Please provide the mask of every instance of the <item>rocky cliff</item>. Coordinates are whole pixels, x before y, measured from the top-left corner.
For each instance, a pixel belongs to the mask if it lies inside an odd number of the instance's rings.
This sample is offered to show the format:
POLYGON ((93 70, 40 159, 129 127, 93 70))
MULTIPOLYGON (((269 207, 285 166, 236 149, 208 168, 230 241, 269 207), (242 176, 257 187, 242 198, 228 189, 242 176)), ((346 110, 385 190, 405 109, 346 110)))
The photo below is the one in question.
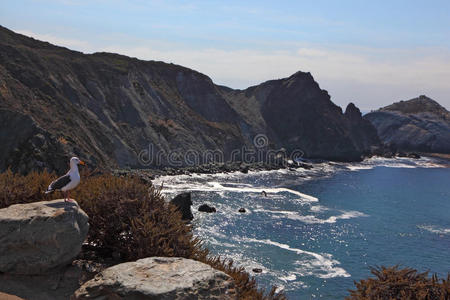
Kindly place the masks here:
POLYGON ((51 170, 61 170, 65 165, 65 156, 75 154, 82 157, 92 165, 108 167, 154 167, 158 165, 186 166, 185 154, 196 153, 190 163, 205 163, 203 154, 208 150, 220 150, 225 160, 230 158, 232 151, 244 147, 255 150, 254 137, 260 133, 268 137, 266 147, 276 149, 283 147, 289 151, 299 149, 308 157, 342 160, 359 160, 378 140, 371 125, 362 119, 356 107, 352 106, 344 115, 341 108, 332 103, 327 92, 321 89, 309 73, 299 72, 288 78, 269 81, 245 90, 235 90, 214 84, 210 78, 198 72, 181 66, 154 61, 143 61, 121 55, 108 53, 85 54, 32 39, 0 27, 0 143, 5 146, 0 149, 0 171, 8 167, 24 172, 45 166, 51 170))
POLYGON ((423 95, 407 101, 401 101, 372 112, 364 116, 365 119, 370 121, 377 129, 378 134, 382 142, 401 151, 415 151, 435 153, 450 153, 450 112, 433 100, 423 95))
MULTIPOLYGON (((370 123, 363 119, 359 110, 351 103, 344 114, 341 108, 332 102, 327 91, 321 89, 310 73, 298 72, 288 78, 269 81, 242 91, 231 90, 226 95, 227 100, 251 129, 246 131, 249 136, 262 132, 268 136, 272 147, 279 148, 283 147, 290 151, 300 149, 306 157, 346 161, 360 160, 362 155, 370 153, 371 146, 378 145, 379 141, 375 130, 370 123)), ((244 127, 242 132, 246 132, 244 127)))

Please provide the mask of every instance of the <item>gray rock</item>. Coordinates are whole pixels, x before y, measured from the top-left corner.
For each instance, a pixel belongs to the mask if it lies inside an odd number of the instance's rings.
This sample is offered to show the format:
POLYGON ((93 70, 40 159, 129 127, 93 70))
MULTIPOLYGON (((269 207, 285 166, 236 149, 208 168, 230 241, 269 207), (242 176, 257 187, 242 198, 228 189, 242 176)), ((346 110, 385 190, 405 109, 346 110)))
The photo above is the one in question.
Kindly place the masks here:
POLYGON ((109 268, 98 274, 91 280, 83 284, 73 295, 72 299, 172 299, 237 299, 234 281, 226 274, 200 262, 188 259, 170 257, 150 257, 133 262, 123 263, 109 268))
POLYGON ((87 235, 89 227, 87 214, 79 208, 78 204, 60 200, 47 201, 25 204, 17 204, 0 210, 0 272, 12 274, 40 274, 52 271, 71 262, 81 250, 81 246, 87 235))
MULTIPOLYGON (((92 262, 84 260, 75 260, 72 264, 62 268, 57 269, 55 273, 36 275, 20 275, 4 274, 0 273, 0 291, 7 294, 14 295, 21 298, 13 299, 48 300, 65 300, 70 298, 76 290, 80 288, 80 283, 92 279, 94 275, 104 269, 103 265, 97 264, 92 271, 92 262)), ((0 292, 0 299, 4 300, 3 296, 0 292)))

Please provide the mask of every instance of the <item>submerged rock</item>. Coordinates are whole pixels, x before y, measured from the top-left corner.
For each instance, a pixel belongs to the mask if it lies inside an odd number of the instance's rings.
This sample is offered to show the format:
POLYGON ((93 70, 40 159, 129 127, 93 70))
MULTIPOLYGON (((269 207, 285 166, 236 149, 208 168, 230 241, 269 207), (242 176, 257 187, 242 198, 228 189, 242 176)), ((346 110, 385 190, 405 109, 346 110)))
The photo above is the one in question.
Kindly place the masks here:
POLYGON ((211 213, 216 212, 216 208, 208 205, 209 204, 202 204, 198 209, 198 211, 203 212, 211 213))
POLYGON ((83 284, 75 293, 72 298, 75 299, 237 299, 237 296, 233 279, 224 273, 215 269, 203 263, 189 259, 169 257, 150 257, 133 262, 123 263, 109 268, 98 274, 91 280, 83 284))
POLYGON ((254 268, 251 270, 255 273, 262 273, 262 269, 260 268, 254 268))
POLYGON ((191 194, 190 192, 186 192, 178 195, 169 202, 174 205, 175 205, 182 214, 182 219, 185 220, 191 220, 193 219, 193 215, 191 211, 191 205, 193 204, 191 198, 191 194))
POLYGON ((60 199, 56 200, 14 205, 0 210, 0 272, 12 274, 41 274, 63 266, 69 263, 77 256, 89 230, 88 217, 84 211, 80 209, 77 203, 66 202, 60 199))

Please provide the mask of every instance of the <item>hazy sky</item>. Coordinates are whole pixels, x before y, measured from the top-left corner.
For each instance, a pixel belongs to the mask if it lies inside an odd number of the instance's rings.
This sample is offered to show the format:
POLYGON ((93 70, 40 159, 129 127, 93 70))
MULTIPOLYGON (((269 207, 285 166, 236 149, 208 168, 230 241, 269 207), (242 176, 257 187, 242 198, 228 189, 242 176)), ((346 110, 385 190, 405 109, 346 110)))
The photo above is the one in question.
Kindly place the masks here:
POLYGON ((0 24, 18 32, 86 53, 101 51, 115 52, 147 60, 160 60, 183 65, 197 70, 210 76, 214 82, 236 88, 244 88, 271 79, 286 77, 299 70, 311 72, 322 88, 328 90, 334 102, 342 106, 352 101, 363 110, 375 109, 395 101, 409 99, 424 93, 450 109, 450 0, 436 1, 431 0, 347 1, 342 0, 328 1, 213 1, 103 0, 78 1, 74 0, 43 1, 35 0, 0 0, 0 24))

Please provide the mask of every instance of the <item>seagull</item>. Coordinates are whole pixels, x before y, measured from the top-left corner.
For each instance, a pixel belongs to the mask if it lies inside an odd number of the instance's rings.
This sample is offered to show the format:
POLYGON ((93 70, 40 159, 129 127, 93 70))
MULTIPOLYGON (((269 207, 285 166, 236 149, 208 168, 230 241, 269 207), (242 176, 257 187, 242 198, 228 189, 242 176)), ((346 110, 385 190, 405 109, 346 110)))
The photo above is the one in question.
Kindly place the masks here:
POLYGON ((70 170, 64 176, 60 177, 52 182, 48 187, 46 194, 54 192, 55 190, 59 190, 63 192, 65 197, 63 202, 71 202, 69 192, 69 190, 74 189, 80 182, 80 175, 78 169, 78 164, 84 165, 86 164, 77 157, 72 157, 70 160, 70 170))

